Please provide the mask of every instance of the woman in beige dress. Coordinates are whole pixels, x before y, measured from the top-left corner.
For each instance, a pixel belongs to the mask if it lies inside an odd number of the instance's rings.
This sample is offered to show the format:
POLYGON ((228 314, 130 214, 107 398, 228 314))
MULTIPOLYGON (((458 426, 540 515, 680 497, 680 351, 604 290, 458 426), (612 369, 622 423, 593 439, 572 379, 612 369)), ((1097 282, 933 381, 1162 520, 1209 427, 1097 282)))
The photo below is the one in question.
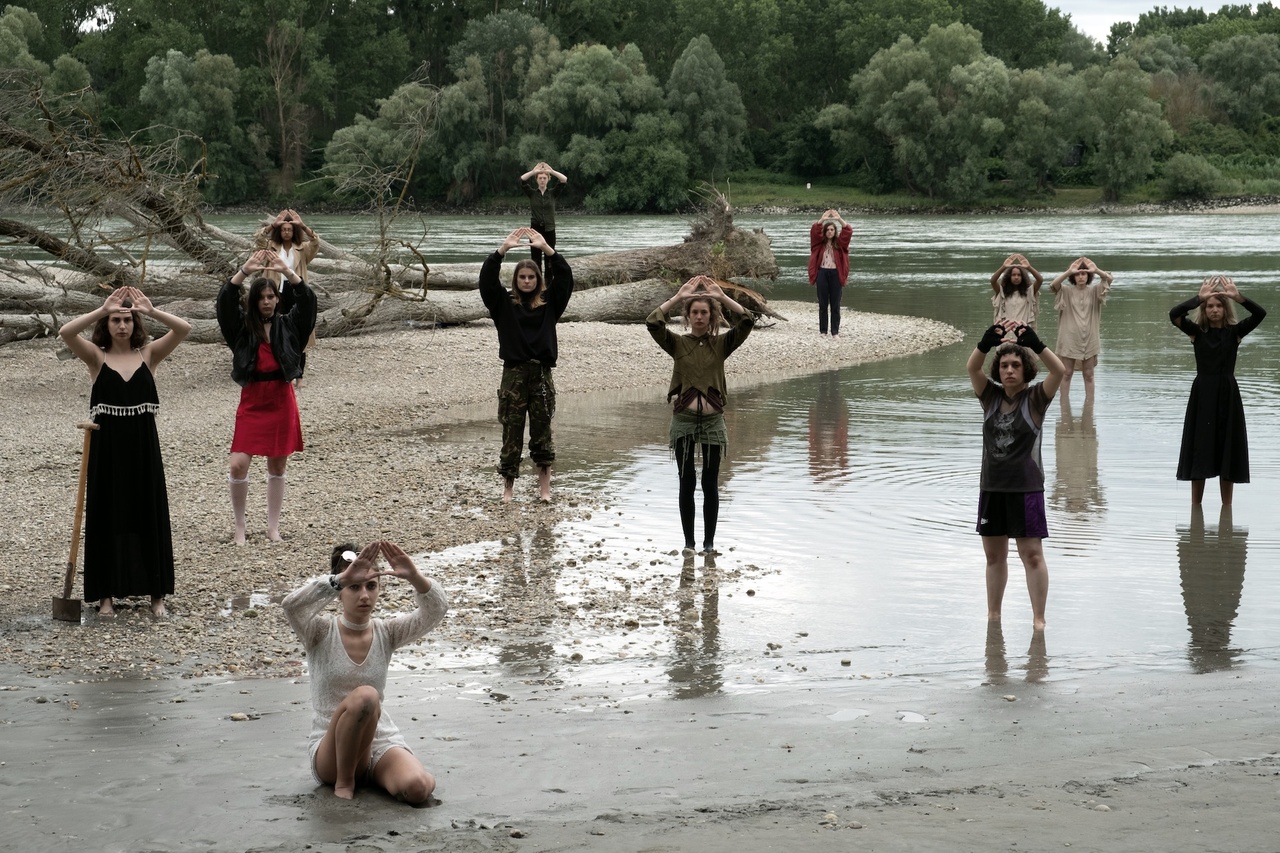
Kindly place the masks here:
POLYGON ((1055 295, 1055 308, 1060 319, 1055 351, 1066 366, 1061 388, 1064 397, 1068 394, 1072 377, 1077 368, 1083 374, 1086 396, 1091 396, 1094 389, 1094 373, 1100 350, 1100 321, 1101 309, 1107 298, 1113 279, 1111 274, 1100 269, 1087 257, 1081 257, 1069 265, 1067 270, 1053 279, 1050 286, 1055 295))
POLYGON ((1036 328, 1039 300, 1039 293, 1044 278, 1030 263, 1024 255, 1015 253, 1009 256, 991 276, 990 282, 993 292, 993 324, 1003 324, 1007 321, 1036 328))

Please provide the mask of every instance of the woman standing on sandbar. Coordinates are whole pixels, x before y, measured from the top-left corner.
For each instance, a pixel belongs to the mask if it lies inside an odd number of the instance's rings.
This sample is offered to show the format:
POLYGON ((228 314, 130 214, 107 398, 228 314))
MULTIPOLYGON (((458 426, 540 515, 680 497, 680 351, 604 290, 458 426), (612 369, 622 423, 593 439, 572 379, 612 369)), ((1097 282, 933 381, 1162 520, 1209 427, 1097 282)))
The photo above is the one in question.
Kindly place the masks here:
POLYGON ((114 597, 149 596, 152 615, 165 616, 165 596, 174 593, 175 573, 167 490, 155 417, 160 405, 154 377, 160 363, 186 338, 192 328, 187 321, 159 309, 136 287, 122 287, 110 293, 101 307, 64 324, 58 333, 71 351, 88 366, 91 381, 90 414, 99 428, 91 432, 87 475, 84 565, 84 600, 99 602, 99 616, 114 616, 114 597), (141 318, 150 317, 169 328, 159 339, 150 342, 141 318), (80 335, 92 325, 91 341, 80 335))
MULTIPOLYGON (((520 177, 522 191, 530 200, 530 227, 542 236, 544 244, 553 249, 556 245, 556 199, 567 181, 567 176, 557 171, 545 162, 541 162, 520 177), (555 177, 558 183, 550 184, 551 177, 555 177), (529 183, 530 177, 534 178, 534 185, 529 183)), ((542 246, 529 242, 531 258, 543 276, 552 277, 552 270, 547 269, 543 260, 545 251, 542 246)))
POLYGON ((676 460, 679 482, 679 508, 686 552, 692 553, 695 546, 695 450, 701 446, 703 465, 702 479, 704 529, 703 552, 714 554, 719 505, 718 481, 721 458, 728 445, 723 413, 728 398, 724 362, 748 337, 754 325, 754 316, 724 292, 713 278, 702 275, 693 277, 649 315, 645 321, 652 338, 675 360, 667 397, 674 410, 668 440, 676 460), (668 328, 668 312, 681 305, 688 334, 675 334, 668 328), (726 313, 734 318, 728 331, 722 333, 726 313))
POLYGON ((254 456, 267 456, 267 536, 270 541, 282 541, 279 526, 286 486, 286 467, 290 455, 303 449, 300 416, 292 382, 301 374, 301 350, 315 326, 317 305, 315 295, 302 279, 272 250, 260 250, 252 255, 219 292, 215 309, 222 334, 233 355, 232 378, 242 389, 236 416, 229 465, 229 490, 234 519, 234 543, 245 545, 249 469, 254 456), (274 271, 283 277, 293 306, 286 312, 277 311, 282 301, 281 291, 265 273, 274 271), (261 273, 252 280, 242 303, 242 283, 253 273, 261 273))
POLYGON ((1232 504, 1234 483, 1248 483, 1250 479, 1247 437, 1243 404, 1234 372, 1239 345, 1242 339, 1262 322, 1267 313, 1261 306, 1241 294, 1230 278, 1219 275, 1205 279, 1197 295, 1170 310, 1170 321, 1192 339, 1197 371, 1186 410, 1176 479, 1192 481, 1192 504, 1201 505, 1206 479, 1219 477, 1222 505, 1232 504), (1250 311, 1250 316, 1237 323, 1232 302, 1241 304, 1250 311), (1194 318, 1187 317, 1194 310, 1194 318))
POLYGON ((819 307, 819 322, 820 334, 827 335, 829 327, 832 338, 838 337, 841 317, 840 311, 843 289, 847 283, 849 272, 849 246, 853 229, 835 209, 830 209, 811 225, 810 232, 811 253, 808 265, 809 283, 816 287, 819 307))
POLYGON ((502 445, 498 469, 504 481, 503 502, 511 502, 521 460, 527 415, 529 426, 529 453, 538 470, 540 501, 550 502, 550 468, 556 458, 550 424, 555 412, 555 391, 552 374, 558 358, 557 324, 572 296, 574 281, 570 265, 533 228, 518 228, 483 262, 478 284, 480 295, 495 325, 499 342, 499 356, 504 366, 498 396, 498 416, 502 426, 502 445), (501 263, 506 253, 523 241, 545 253, 553 273, 545 279, 535 261, 524 259, 515 265, 510 292, 500 282, 501 263))

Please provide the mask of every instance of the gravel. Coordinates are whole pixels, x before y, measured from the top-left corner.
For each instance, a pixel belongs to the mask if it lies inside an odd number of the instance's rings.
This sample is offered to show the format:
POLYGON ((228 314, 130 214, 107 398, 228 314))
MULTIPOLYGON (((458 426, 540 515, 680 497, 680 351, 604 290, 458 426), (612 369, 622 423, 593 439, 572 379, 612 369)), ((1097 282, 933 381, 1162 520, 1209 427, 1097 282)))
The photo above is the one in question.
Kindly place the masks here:
MULTIPOLYGON (((307 386, 300 396, 306 450, 291 459, 281 544, 265 539, 265 463, 257 459, 250 473, 249 544, 231 545, 231 515, 226 491, 227 457, 239 389, 229 379, 230 352, 223 346, 184 344, 161 366, 157 378, 162 406, 158 421, 171 504, 178 581, 166 619, 152 619, 143 600, 124 602, 114 620, 99 619, 87 603, 82 626, 53 621, 49 596, 59 596, 68 553, 82 437, 75 427, 89 407, 87 372, 55 338, 0 347, 0 365, 5 373, 0 464, 7 487, 0 496, 0 512, 6 520, 0 538, 9 566, 0 579, 0 644, 7 661, 31 674, 93 679, 129 675, 151 678, 296 674, 302 655, 275 602, 301 579, 327 570, 329 550, 339 541, 388 537, 412 553, 434 552, 462 544, 497 540, 600 508, 602 496, 558 491, 550 507, 532 500, 535 477, 521 477, 515 504, 502 505, 496 472, 497 440, 461 443, 432 434, 455 419, 459 407, 494 402, 501 371, 492 324, 475 323, 447 329, 420 329, 320 341, 310 354, 307 386)), ((771 307, 793 320, 758 329, 728 363, 730 383, 769 380, 925 351, 959 341, 961 332, 937 321, 845 311, 840 341, 817 337, 811 304, 778 302, 771 307)), ((670 374, 670 360, 652 342, 642 325, 562 324, 556 384, 561 395, 651 386, 658 406, 670 374)), ((453 612, 432 640, 463 646, 487 626, 482 591, 465 566, 433 569, 451 597, 453 612)), ((598 625, 623 624, 624 594, 590 614, 598 625)), ((390 586, 382 606, 393 610, 409 598, 390 586)), ((524 603, 530 611, 556 611, 555 601, 524 603)), ((648 607, 662 608, 659 594, 648 607)))

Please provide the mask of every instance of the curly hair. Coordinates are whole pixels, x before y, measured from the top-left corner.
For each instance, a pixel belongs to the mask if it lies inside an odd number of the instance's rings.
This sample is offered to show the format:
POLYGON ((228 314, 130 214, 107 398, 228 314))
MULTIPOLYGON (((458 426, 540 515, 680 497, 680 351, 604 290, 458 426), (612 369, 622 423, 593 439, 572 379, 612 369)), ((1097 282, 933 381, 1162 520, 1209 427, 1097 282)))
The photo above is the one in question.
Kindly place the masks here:
POLYGON ((1015 293, 1019 293, 1023 295, 1027 293, 1031 279, 1025 268, 1018 266, 1014 266, 1004 272, 998 281, 1001 286, 1002 292, 1005 296, 1015 293), (1012 274, 1015 269, 1019 271, 1020 283, 1016 285, 1012 283, 1012 274))
POLYGON ((1023 374, 1023 382, 1029 384, 1035 377, 1037 373, 1037 368, 1030 350, 1015 343, 1008 342, 1001 345, 995 350, 995 356, 989 368, 989 375, 993 382, 1000 384, 1000 364, 1003 356, 1011 354, 1018 356, 1022 364, 1023 374))
MULTIPOLYGON (((110 350, 112 343, 112 337, 109 329, 110 313, 97 321, 92 330, 90 339, 93 344, 103 350, 110 350)), ((142 322, 140 313, 135 310, 130 310, 133 321, 133 328, 129 342, 131 349, 139 349, 146 344, 149 336, 142 322)))

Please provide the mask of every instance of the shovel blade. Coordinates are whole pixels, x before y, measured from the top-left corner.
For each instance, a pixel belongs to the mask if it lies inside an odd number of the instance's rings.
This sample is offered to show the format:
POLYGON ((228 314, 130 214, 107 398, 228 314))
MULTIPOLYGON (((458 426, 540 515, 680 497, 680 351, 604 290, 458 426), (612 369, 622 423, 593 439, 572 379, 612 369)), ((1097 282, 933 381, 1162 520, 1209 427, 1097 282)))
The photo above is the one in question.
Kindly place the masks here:
POLYGON ((81 620, 81 601, 77 599, 69 599, 54 596, 52 600, 52 618, 61 621, 73 622, 79 624, 81 620))

